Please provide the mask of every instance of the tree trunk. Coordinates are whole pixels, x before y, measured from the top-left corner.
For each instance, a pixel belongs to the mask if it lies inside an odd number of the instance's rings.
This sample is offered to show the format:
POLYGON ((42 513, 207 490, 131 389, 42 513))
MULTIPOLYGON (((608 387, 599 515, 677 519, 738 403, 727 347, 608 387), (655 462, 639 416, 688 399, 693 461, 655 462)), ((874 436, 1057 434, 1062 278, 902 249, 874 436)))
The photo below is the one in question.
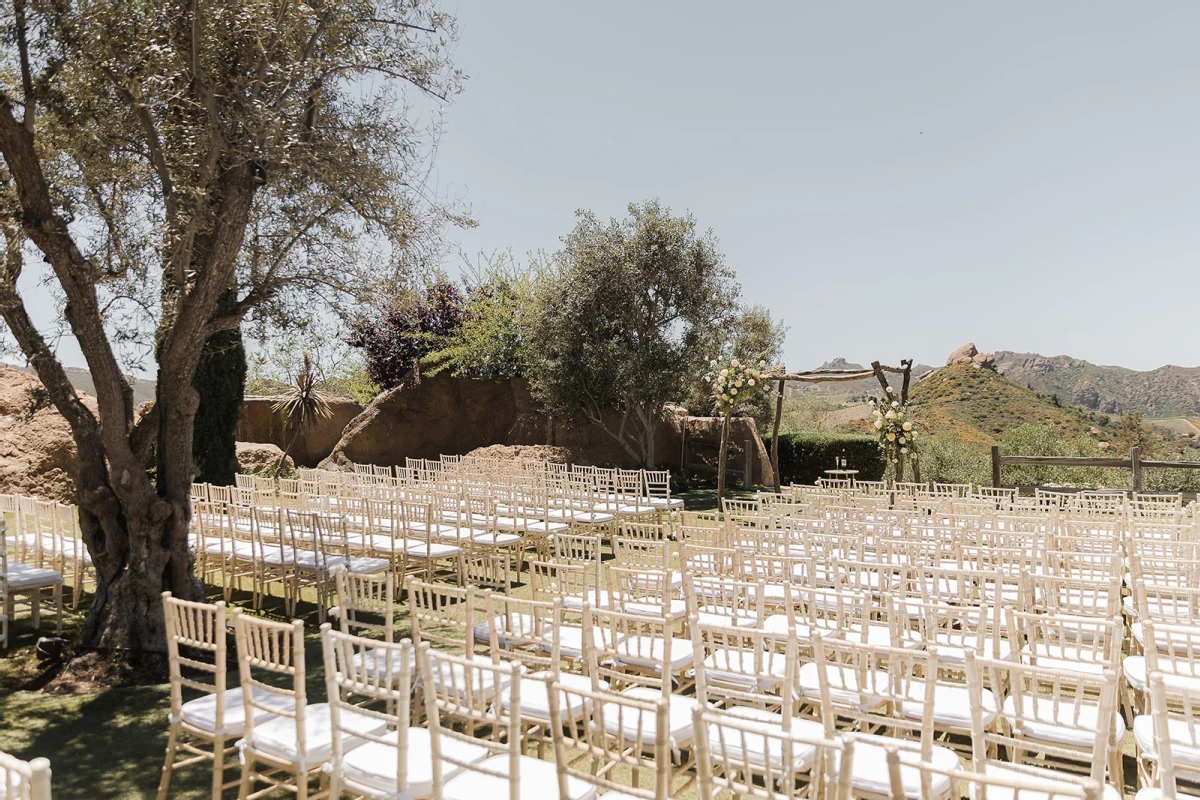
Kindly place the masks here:
MULTIPOLYGON (((199 395, 199 405, 194 423, 193 454, 197 472, 196 481, 221 485, 231 485, 235 482, 236 466, 236 431, 245 392, 246 362, 241 330, 235 329, 215 333, 206 342, 192 382, 199 395)), ((227 291, 218 302, 216 314, 229 313, 236 304, 236 292, 227 291)))
MULTIPOLYGON (((189 380, 160 369, 156 407, 158 435, 156 485, 150 482, 143 465, 129 461, 121 463, 108 454, 109 470, 82 470, 78 484, 81 532, 92 558, 97 578, 96 594, 81 634, 84 647, 141 652, 166 652, 161 593, 168 590, 181 599, 202 600, 203 586, 193 573, 194 559, 189 549, 190 491, 194 470, 191 454, 194 419, 199 400, 189 380)), ((106 457, 102 452, 89 454, 89 461, 106 457)))
POLYGON ((728 451, 728 442, 730 430, 730 419, 731 415, 727 413, 723 417, 720 443, 718 469, 718 500, 723 499, 725 491, 726 475, 726 463, 728 451))
POLYGON ((164 503, 156 499, 149 502, 149 514, 126 517, 116 508, 100 515, 81 512, 81 528, 86 541, 106 545, 104 550, 92 549, 98 576, 96 594, 82 631, 82 643, 87 647, 135 652, 165 652, 165 633, 161 594, 166 590, 183 599, 203 600, 203 586, 191 573, 194 558, 187 546, 187 509, 182 503, 164 503), (105 530, 119 532, 117 536, 105 536, 105 530))

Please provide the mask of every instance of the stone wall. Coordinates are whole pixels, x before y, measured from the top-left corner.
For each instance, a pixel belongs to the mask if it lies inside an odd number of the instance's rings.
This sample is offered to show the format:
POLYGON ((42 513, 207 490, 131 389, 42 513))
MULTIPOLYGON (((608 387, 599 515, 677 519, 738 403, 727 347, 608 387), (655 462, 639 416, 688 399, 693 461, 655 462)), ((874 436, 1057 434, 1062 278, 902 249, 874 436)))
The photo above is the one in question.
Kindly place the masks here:
MULTIPOLYGON (((547 418, 531 395, 528 384, 524 380, 491 381, 456 378, 443 374, 381 393, 364 411, 350 422, 321 467, 342 469, 352 463, 403 465, 406 457, 431 459, 443 454, 464 454, 480 447, 495 445, 551 445, 568 449, 576 463, 636 466, 636 461, 615 439, 595 424, 569 424, 547 418)), ((658 467, 678 469, 683 465, 684 445, 713 449, 719 437, 720 422, 717 418, 688 417, 681 413, 668 413, 658 428, 655 443, 655 460, 658 467)), ((773 478, 768 455, 751 420, 737 419, 730 439, 742 450, 744 441, 750 440, 755 481, 769 484, 773 478)), ((741 469, 743 456, 731 460, 731 467, 741 469)), ((703 460, 688 456, 692 465, 700 466, 703 460)), ((619 420, 605 421, 615 431, 619 420)))
MULTIPOLYGON (((364 410, 357 402, 347 400, 330 400, 331 416, 320 420, 300 433, 289 451, 291 458, 300 466, 313 467, 330 455, 347 425, 364 410)), ((256 396, 248 396, 244 400, 235 437, 239 442, 268 443, 286 450, 295 432, 286 425, 282 416, 272 410, 272 406, 280 398, 256 396)))

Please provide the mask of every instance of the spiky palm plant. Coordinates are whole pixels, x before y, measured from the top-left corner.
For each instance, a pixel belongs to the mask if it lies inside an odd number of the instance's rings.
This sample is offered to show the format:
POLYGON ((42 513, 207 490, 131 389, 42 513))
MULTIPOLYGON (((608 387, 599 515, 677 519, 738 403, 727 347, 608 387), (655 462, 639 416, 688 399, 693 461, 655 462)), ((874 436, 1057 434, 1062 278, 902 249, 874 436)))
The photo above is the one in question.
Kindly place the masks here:
POLYGON ((302 364, 286 394, 272 405, 273 412, 281 414, 287 427, 292 428, 294 432, 275 471, 276 477, 281 472, 292 447, 301 433, 319 420, 332 416, 327 398, 317 387, 317 377, 309 353, 304 352, 302 364))

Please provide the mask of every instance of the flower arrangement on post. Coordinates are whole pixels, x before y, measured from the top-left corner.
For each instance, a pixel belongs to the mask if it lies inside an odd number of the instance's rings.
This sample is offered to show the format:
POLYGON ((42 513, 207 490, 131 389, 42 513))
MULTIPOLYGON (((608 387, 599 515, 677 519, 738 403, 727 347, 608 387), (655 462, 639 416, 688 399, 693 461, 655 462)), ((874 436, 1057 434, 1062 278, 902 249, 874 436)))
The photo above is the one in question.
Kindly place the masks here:
POLYGON ((716 408, 722 419, 718 473, 718 498, 723 498, 725 486, 725 473, 731 417, 738 406, 749 400, 771 379, 783 374, 783 368, 778 366, 767 369, 765 361, 759 361, 757 365, 745 364, 734 358, 729 360, 728 366, 715 359, 710 362, 711 372, 705 375, 705 381, 711 384, 716 408))
POLYGON ((886 462, 895 466, 895 481, 903 481, 905 466, 907 462, 917 463, 918 459, 916 444, 917 432, 915 424, 912 420, 907 403, 902 403, 895 395, 894 391, 888 386, 884 397, 872 401, 873 428, 877 431, 879 446, 886 462))

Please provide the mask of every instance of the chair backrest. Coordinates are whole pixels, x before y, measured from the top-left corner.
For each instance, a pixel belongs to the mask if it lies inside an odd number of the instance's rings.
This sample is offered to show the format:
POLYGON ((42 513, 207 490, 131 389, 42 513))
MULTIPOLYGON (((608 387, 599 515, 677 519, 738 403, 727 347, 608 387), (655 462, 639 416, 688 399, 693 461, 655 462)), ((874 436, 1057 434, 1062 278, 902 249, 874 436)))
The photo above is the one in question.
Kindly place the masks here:
POLYGON ((787 729, 796 710, 797 641, 793 631, 773 632, 752 628, 703 623, 693 615, 689 622, 695 659, 696 697, 699 702, 728 708, 737 705, 763 709, 780 704, 783 724, 787 729))
MULTIPOLYGON (((1002 774, 999 770, 976 772, 960 767, 947 768, 921 759, 918 746, 912 742, 897 739, 884 742, 888 780, 891 800, 908 800, 911 794, 905 791, 903 771, 917 771, 920 797, 960 797, 983 798, 996 796, 1022 800, 1101 800, 1101 787, 1093 780, 1065 773, 1051 778, 1044 770, 1039 773, 1019 765, 1008 765, 1002 774)), ((849 738, 859 741, 857 734, 849 734, 849 738)))
POLYGON ((668 800, 672 771, 668 702, 664 699, 640 699, 606 691, 595 691, 547 678, 551 730, 561 799, 578 795, 570 783, 595 787, 597 796, 613 791, 621 797, 642 800, 668 800), (581 712, 589 718, 585 724, 578 724, 581 712), (648 718, 654 718, 653 726, 645 724, 648 718))
POLYGON ((1087 616, 1020 612, 1005 608, 1006 622, 1010 635, 1016 638, 1013 644, 1014 656, 1027 663, 1045 662, 1056 667, 1068 664, 1098 672, 1102 669, 1116 670, 1119 666, 1124 630, 1121 620, 1087 616))
POLYGON ((671 555, 671 543, 666 540, 628 539, 616 538, 613 542, 613 546, 616 564, 622 567, 669 570, 671 555))
POLYGON ((460 580, 469 585, 481 588, 496 589, 508 594, 515 576, 512 561, 512 554, 508 550, 496 551, 482 551, 466 549, 459 552, 459 568, 460 580))
POLYGON ((1119 745, 1114 736, 1118 696, 1118 673, 1111 669, 1095 674, 1055 669, 1042 665, 979 657, 971 649, 966 652, 966 668, 972 720, 972 748, 975 771, 986 772, 988 765, 998 763, 991 753, 1003 752, 1011 762, 1029 762, 1044 753, 1047 760, 1060 759, 1082 765, 1099 785, 1105 781, 1108 753, 1119 745), (983 690, 986 686, 1006 708, 1009 724, 997 727, 987 725, 983 690), (1042 730, 1052 726, 1055 740, 1019 734, 1039 730, 1039 722, 1042 730), (1009 699, 1000 700, 1006 689, 1009 699))
POLYGON ((460 657, 430 647, 428 643, 421 643, 417 651, 419 671, 425 700, 430 734, 434 800, 442 800, 447 772, 472 773, 508 785, 508 800, 520 800, 521 763, 524 743, 520 719, 520 665, 515 663, 492 663, 478 659, 460 657), (494 756, 508 756, 502 766, 493 758, 463 758, 458 755, 463 748, 446 746, 453 742, 472 746, 473 754, 482 748, 494 756), (490 731, 492 736, 478 737, 475 732, 481 728, 490 731))
MULTIPOLYGON (((606 609, 586 608, 583 617, 582 637, 593 689, 598 691, 604 681, 617 692, 626 687, 648 687, 669 696, 672 686, 672 678, 677 666, 672 650, 672 624, 665 618, 606 609)), ((684 668, 693 667, 690 657, 684 668)))
POLYGON ((1121 574, 1117 572, 1105 581, 1099 581, 1088 578, 1029 573, 1022 576, 1021 602, 1023 611, 1047 614, 1063 614, 1079 616, 1092 616, 1108 619, 1119 617, 1121 605, 1121 574))
POLYGON ((245 710, 244 740, 251 740, 256 717, 270 714, 294 720, 297 752, 307 753, 305 715, 306 703, 304 628, 302 621, 280 622, 250 615, 233 609, 239 673, 245 710), (286 698, 294 703, 291 707, 271 698, 286 698))
POLYGON ((1177 780, 1181 771, 1186 781, 1195 782, 1200 776, 1200 769, 1192 758, 1186 762, 1187 770, 1181 770, 1175 756, 1175 748, 1192 753, 1200 749, 1200 699, 1195 695, 1194 680, 1153 671, 1147 678, 1150 697, 1150 709, 1153 722, 1155 755, 1158 761, 1158 775, 1164 800, 1174 800, 1177 796, 1177 780))
POLYGON ((667 539, 667 530, 665 525, 657 522, 637 522, 625 520, 621 520, 618 525, 617 538, 624 539, 642 539, 654 541, 660 541, 667 539))
POLYGON ((363 631, 374 631, 382 634, 385 642, 394 641, 394 573, 357 573, 344 569, 333 572, 337 601, 337 615, 341 632, 345 634, 357 634, 363 631))
POLYGON ((51 773, 50 762, 45 758, 36 758, 29 761, 24 761, 4 752, 0 752, 0 791, 5 800, 51 800, 51 773))
POLYGON ((407 790, 407 751, 412 683, 413 650, 411 640, 405 639, 396 643, 365 638, 334 630, 327 622, 321 628, 321 634, 327 696, 330 709, 333 748, 330 768, 339 775, 340 782, 355 793, 371 793, 376 787, 358 784, 343 770, 344 740, 349 737, 378 745, 396 753, 396 797, 407 790), (379 731, 362 724, 363 717, 379 722, 379 731), (355 721, 352 727, 345 724, 347 711, 355 721))
POLYGON ((1189 625, 1168 624, 1144 618, 1141 624, 1142 643, 1147 673, 1154 672, 1196 678, 1200 677, 1200 627, 1189 625))
POLYGON ((226 644, 227 640, 226 607, 224 601, 213 604, 176 599, 169 591, 162 594, 168 652, 172 716, 178 718, 181 712, 184 688, 215 696, 214 731, 224 730, 227 671, 226 644))
POLYGON ((423 581, 411 577, 407 585, 412 635, 415 647, 428 642, 444 648, 464 648, 469 650, 473 641, 476 610, 477 592, 470 588, 423 581))
POLYGON ((507 661, 522 664, 528 672, 556 672, 561 666, 560 641, 555 632, 562 626, 562 607, 560 597, 547 601, 514 597, 490 592, 485 601, 488 648, 494 662, 507 661))
POLYGON ((843 736, 817 738, 806 732, 788 730, 698 704, 694 712, 694 731, 698 773, 706 777, 698 781, 700 800, 714 800, 730 795, 758 800, 792 800, 802 776, 809 774, 807 797, 817 796, 837 800, 846 800, 850 797, 854 742, 843 736))

